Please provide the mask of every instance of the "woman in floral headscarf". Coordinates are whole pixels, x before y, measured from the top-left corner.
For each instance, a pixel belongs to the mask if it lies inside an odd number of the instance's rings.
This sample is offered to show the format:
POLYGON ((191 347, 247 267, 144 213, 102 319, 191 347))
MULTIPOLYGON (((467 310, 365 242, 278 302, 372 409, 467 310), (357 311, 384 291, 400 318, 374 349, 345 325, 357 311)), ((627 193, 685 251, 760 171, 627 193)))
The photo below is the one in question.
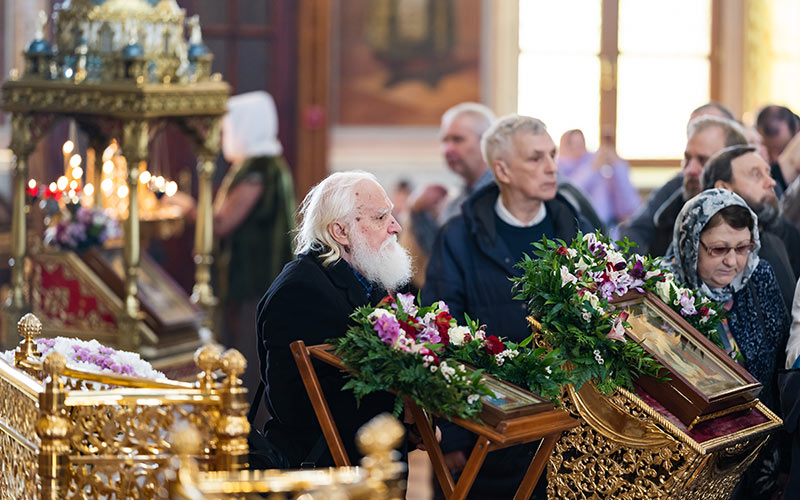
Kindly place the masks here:
MULTIPOLYGON (((664 259, 667 266, 684 286, 699 289, 729 311, 728 319, 722 322, 720 336, 724 343, 738 347, 744 358, 744 366, 763 386, 759 399, 772 409, 778 412, 777 375, 786 342, 790 320, 773 271, 769 264, 758 257, 760 243, 756 216, 743 199, 734 193, 723 189, 708 189, 686 202, 675 223, 672 242, 664 259)), ((771 493, 778 489, 777 478, 778 449, 772 443, 752 465, 735 491, 733 498, 744 499, 770 498, 771 493)))
POLYGON ((776 384, 776 370, 786 342, 789 324, 789 316, 781 297, 773 271, 767 262, 759 259, 760 240, 757 225, 757 217, 741 197, 726 189, 708 189, 686 202, 675 223, 672 242, 665 257, 666 267, 673 271, 677 280, 685 286, 700 290, 713 300, 724 305, 730 316, 721 324, 721 341, 738 347, 744 358, 744 367, 764 386, 759 398, 770 408, 777 409, 776 384))

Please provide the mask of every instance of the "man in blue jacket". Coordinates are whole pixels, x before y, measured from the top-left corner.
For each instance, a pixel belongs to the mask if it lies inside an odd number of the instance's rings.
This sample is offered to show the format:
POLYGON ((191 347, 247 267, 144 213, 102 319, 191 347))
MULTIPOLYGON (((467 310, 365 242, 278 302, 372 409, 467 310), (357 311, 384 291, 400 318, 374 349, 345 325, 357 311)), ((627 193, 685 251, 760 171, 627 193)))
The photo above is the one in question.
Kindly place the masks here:
MULTIPOLYGON (((593 231, 592 227, 557 193, 558 183, 555 144, 541 121, 527 116, 509 115, 498 120, 482 137, 482 152, 494 175, 495 182, 474 193, 462 206, 462 214, 449 221, 439 234, 428 265, 422 298, 423 304, 443 299, 448 305, 452 316, 462 323, 465 313, 487 325, 487 332, 519 343, 531 333, 525 319, 527 312, 525 302, 512 299, 510 276, 521 276, 521 271, 515 265, 525 253, 532 254, 532 243, 541 240, 543 236, 571 241, 578 230, 593 231)), ((529 465, 537 443, 490 452, 468 498, 512 498, 529 465)), ((460 471, 474 442, 474 436, 453 426, 443 425, 442 447, 450 470, 460 471)))

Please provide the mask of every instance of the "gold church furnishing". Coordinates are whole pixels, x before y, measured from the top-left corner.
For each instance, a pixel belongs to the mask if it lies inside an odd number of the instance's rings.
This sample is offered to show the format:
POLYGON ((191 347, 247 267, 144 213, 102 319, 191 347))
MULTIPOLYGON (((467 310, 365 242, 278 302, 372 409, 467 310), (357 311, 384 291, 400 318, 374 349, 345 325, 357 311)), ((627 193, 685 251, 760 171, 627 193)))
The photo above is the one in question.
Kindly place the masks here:
POLYGON ((234 349, 221 354, 217 347, 207 346, 197 352, 195 360, 202 373, 194 383, 85 372, 70 366, 59 352, 52 352, 42 361, 38 355, 34 339, 41 331, 41 324, 29 313, 18 323, 19 333, 23 338, 15 353, 13 366, 0 359, 0 466, 5 472, 0 477, 0 488, 8 497, 61 499, 78 498, 162 498, 173 467, 173 453, 166 431, 177 421, 188 421, 199 430, 198 451, 195 456, 201 470, 236 471, 246 466, 248 431, 246 392, 238 377, 245 369, 245 359, 234 349), (222 383, 215 381, 214 372, 221 369, 227 377, 222 383))
MULTIPOLYGON (((612 394, 604 394, 588 381, 577 391, 571 386, 566 387, 563 402, 572 417, 578 420, 579 425, 564 432, 555 444, 547 466, 549 499, 658 499, 703 500, 727 499, 745 471, 773 433, 781 427, 782 420, 756 399, 743 407, 736 405, 705 415, 688 426, 660 403, 656 394, 651 394, 637 385, 634 392, 619 387, 612 394)), ((540 342, 541 324, 529 317, 535 341, 540 342)), ((687 398, 683 405, 692 406, 696 403, 687 398)))
POLYGON ((173 432, 172 444, 180 464, 173 482, 169 486, 170 500, 235 499, 263 498, 266 494, 272 500, 299 498, 310 500, 400 500, 405 498, 404 479, 406 468, 404 463, 396 461, 399 453, 393 450, 401 444, 406 431, 394 417, 384 414, 375 417, 361 428, 356 437, 356 443, 364 456, 360 467, 337 467, 308 470, 294 470, 290 471, 270 470, 227 472, 204 472, 199 470, 196 462, 198 438, 197 430, 189 425, 173 432))
MULTIPOLYGON (((577 425, 576 421, 561 409, 552 408, 533 414, 506 417, 493 425, 486 425, 473 420, 454 417, 450 418, 452 422, 478 435, 476 443, 456 484, 445 463, 444 457, 430 422, 430 416, 410 398, 404 397, 405 404, 410 410, 432 462, 434 472, 447 500, 462 500, 466 498, 489 452, 511 446, 542 440, 515 495, 515 500, 520 500, 529 498, 561 433, 577 425)), ((290 346, 316 415, 335 463, 339 467, 350 465, 344 446, 326 401, 310 359, 315 358, 342 370, 346 370, 341 361, 332 351, 332 345, 306 346, 303 341, 295 341, 290 346)))
POLYGON ((198 160, 198 213, 194 245, 195 279, 191 300, 205 310, 207 327, 216 301, 211 285, 212 243, 211 178, 219 145, 220 120, 226 109, 229 86, 217 75, 210 75, 211 54, 203 43, 197 18, 189 19, 190 39, 185 40, 185 13, 174 0, 162 0, 152 7, 146 0, 71 0, 55 10, 53 45, 46 41, 42 27, 25 53, 26 67, 22 74, 15 73, 3 83, 0 107, 11 114, 11 148, 16 158, 13 174, 13 204, 11 248, 11 290, 5 310, 8 329, 29 309, 25 268, 27 256, 25 191, 28 173, 28 159, 40 141, 58 120, 71 119, 87 134, 94 161, 84 169, 94 187, 95 201, 103 199, 99 181, 103 166, 103 151, 115 140, 126 159, 127 207, 124 223, 124 292, 118 317, 122 332, 116 345, 135 350, 141 342, 138 324, 142 321, 136 283, 141 263, 139 198, 137 194, 140 174, 146 168, 149 140, 168 123, 173 123, 192 140, 198 160))

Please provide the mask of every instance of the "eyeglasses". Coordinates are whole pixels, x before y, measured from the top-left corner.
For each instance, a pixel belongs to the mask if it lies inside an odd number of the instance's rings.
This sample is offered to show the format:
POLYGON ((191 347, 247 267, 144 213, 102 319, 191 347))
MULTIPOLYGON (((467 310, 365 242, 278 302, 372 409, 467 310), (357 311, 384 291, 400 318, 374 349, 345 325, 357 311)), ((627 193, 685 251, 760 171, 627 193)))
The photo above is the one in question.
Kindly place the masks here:
POLYGON ((726 256, 732 250, 738 255, 743 256, 747 255, 754 249, 754 243, 752 242, 736 246, 737 247, 721 246, 709 247, 700 240, 700 244, 706 251, 708 255, 716 258, 726 256))

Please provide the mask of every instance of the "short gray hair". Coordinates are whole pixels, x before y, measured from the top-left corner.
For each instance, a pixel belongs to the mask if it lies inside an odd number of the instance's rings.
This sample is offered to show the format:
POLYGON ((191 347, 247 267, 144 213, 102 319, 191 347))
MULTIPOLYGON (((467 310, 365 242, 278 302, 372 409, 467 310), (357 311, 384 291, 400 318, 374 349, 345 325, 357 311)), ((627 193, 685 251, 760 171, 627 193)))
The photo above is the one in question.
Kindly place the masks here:
POLYGON ((300 254, 310 251, 322 252, 323 265, 328 265, 337 261, 341 258, 343 248, 333 238, 328 231, 329 225, 335 221, 351 224, 355 205, 355 198, 352 194, 352 190, 355 185, 364 180, 371 180, 378 183, 376 177, 369 172, 355 170, 351 171, 333 173, 311 189, 304 199, 298 211, 299 222, 295 239, 295 254, 300 254))
POLYGON ((482 154, 487 164, 491 166, 495 160, 502 158, 508 158, 511 152, 513 138, 518 134, 524 132, 532 133, 538 135, 547 133, 546 125, 540 120, 532 117, 514 114, 509 114, 498 119, 483 135, 481 145, 482 154))
POLYGON ((746 134, 742 125, 735 121, 712 115, 702 115, 688 122, 688 138, 692 137, 696 134, 713 127, 717 127, 721 129, 725 135, 725 147, 742 144, 747 144, 746 134))
POLYGON ((456 105, 450 108, 442 115, 441 122, 441 127, 444 128, 457 118, 461 116, 468 116, 474 119, 475 127, 475 132, 480 138, 495 120, 495 116, 492 110, 483 104, 472 102, 465 102, 456 105))

